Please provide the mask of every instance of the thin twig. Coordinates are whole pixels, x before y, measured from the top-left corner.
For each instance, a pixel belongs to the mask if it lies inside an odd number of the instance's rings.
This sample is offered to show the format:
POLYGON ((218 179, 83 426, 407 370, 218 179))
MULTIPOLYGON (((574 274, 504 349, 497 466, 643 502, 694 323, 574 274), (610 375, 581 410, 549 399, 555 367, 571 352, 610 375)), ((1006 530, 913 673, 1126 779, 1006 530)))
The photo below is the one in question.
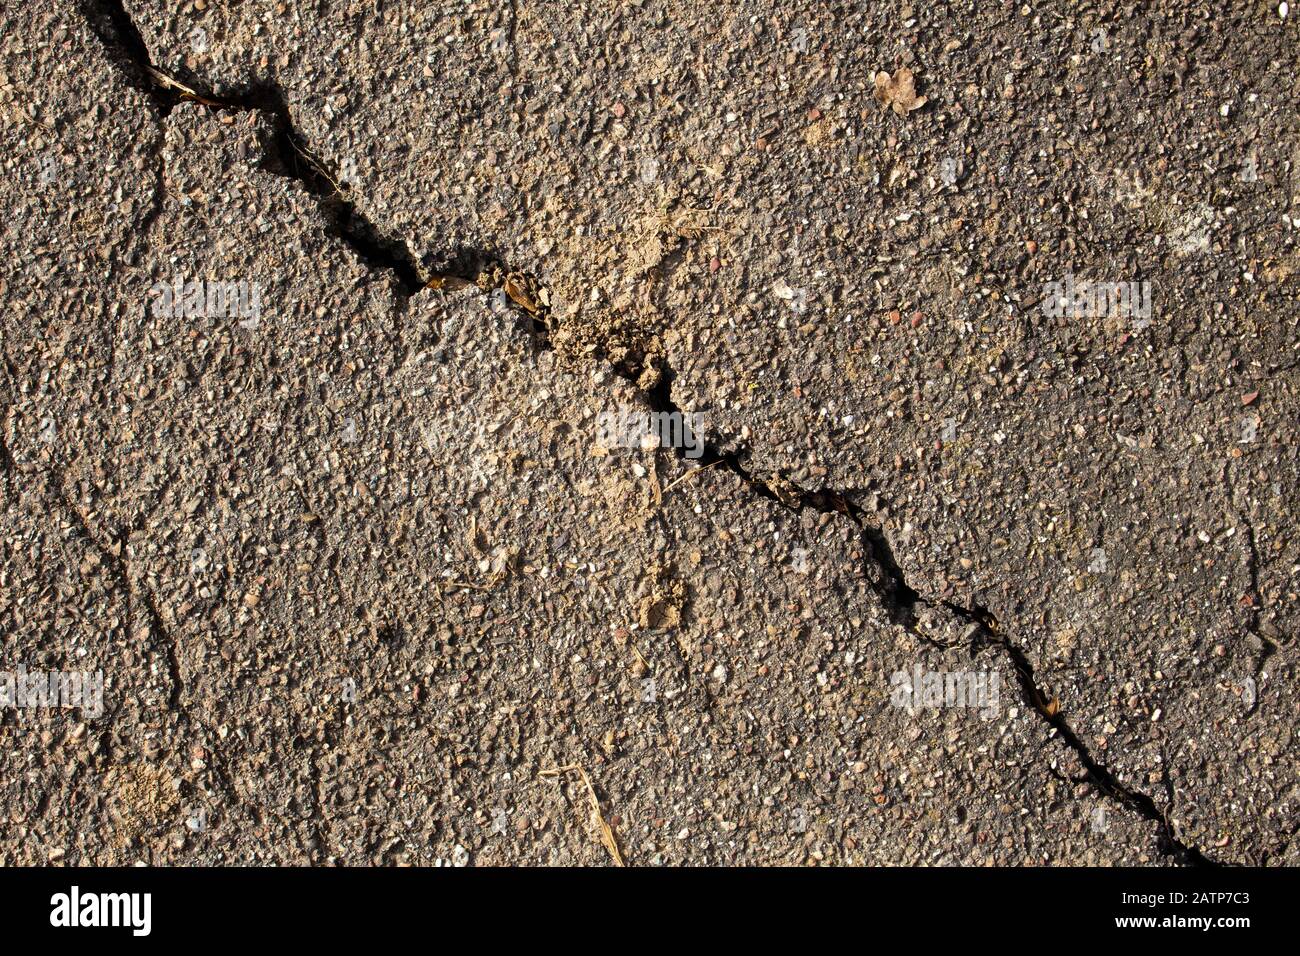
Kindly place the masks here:
POLYGON ((673 481, 663 489, 663 495, 667 496, 667 493, 679 484, 702 472, 722 463, 725 459, 717 459, 709 464, 691 470, 673 481))
POLYGON ((576 773, 586 787, 592 816, 599 829, 601 841, 617 866, 622 867, 626 865, 617 844, 613 831, 602 814, 598 797, 589 777, 584 768, 575 763, 542 771, 539 776, 550 777, 557 777, 567 773, 576 773))

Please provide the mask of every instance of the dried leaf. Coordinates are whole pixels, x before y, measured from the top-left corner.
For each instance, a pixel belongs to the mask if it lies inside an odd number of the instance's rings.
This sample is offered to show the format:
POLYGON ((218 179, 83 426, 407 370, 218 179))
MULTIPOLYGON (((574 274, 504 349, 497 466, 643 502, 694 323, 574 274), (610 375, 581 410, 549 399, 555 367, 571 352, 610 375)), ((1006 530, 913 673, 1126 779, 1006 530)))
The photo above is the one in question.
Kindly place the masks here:
POLYGON ((530 314, 535 314, 538 310, 538 303, 533 297, 527 283, 522 279, 512 274, 506 278, 504 288, 510 299, 530 314))
POLYGON ((921 108, 927 101, 927 96, 916 96, 914 76, 910 69, 902 66, 891 77, 889 73, 882 71, 875 75, 875 96, 878 101, 893 108, 894 112, 900 116, 906 116, 908 112, 921 108))

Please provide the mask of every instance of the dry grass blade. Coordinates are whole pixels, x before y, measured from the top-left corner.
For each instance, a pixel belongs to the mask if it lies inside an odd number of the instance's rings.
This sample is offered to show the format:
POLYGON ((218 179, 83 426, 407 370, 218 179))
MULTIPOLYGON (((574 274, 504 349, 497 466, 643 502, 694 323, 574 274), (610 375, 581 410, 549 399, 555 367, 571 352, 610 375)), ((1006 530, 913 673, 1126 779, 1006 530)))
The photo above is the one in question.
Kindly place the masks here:
POLYGON ((223 108, 233 108, 228 104, 205 96, 166 73, 152 66, 145 67, 152 79, 153 79, 163 87, 174 90, 184 98, 189 99, 210 107, 223 108))
POLYGON ((571 764, 555 768, 541 771, 539 776, 548 777, 557 777, 570 773, 577 774, 586 788, 592 818, 600 833, 601 841, 617 866, 622 867, 626 865, 619 849, 612 829, 604 818, 597 795, 589 777, 584 768, 576 764, 571 764))
POLYGON ((344 189, 337 181, 326 172, 322 163, 309 153, 299 146, 292 136, 288 136, 288 141, 294 150, 311 168, 318 176, 328 182, 334 191, 334 195, 344 195, 344 189))
POLYGON ((663 489, 663 495, 665 495, 675 487, 680 484, 688 480, 702 472, 722 463, 723 459, 718 459, 704 466, 690 470, 673 481, 663 489))

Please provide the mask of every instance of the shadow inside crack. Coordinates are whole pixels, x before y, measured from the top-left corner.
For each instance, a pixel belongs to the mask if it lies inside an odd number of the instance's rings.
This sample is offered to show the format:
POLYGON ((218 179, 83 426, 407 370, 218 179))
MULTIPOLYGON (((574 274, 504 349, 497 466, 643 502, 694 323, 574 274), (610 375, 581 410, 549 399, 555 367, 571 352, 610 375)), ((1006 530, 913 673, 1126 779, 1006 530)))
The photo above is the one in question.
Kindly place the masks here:
POLYGON ((119 0, 82 0, 82 14, 132 86, 148 94, 163 118, 180 102, 190 102, 207 109, 259 113, 270 123, 270 133, 262 138, 263 167, 267 172, 295 180, 319 199, 329 233, 344 242, 368 265, 394 274, 403 295, 409 298, 426 285, 426 269, 414 256, 405 241, 385 234, 357 209, 350 196, 352 184, 341 184, 321 159, 311 153, 295 129, 283 90, 273 81, 259 81, 219 96, 208 92, 202 80, 187 73, 173 76, 155 67, 140 32, 119 0))
MULTIPOLYGON (((1219 866, 1218 862, 1207 857, 1196 847, 1179 840, 1166 812, 1162 812, 1150 795, 1122 783, 1107 766, 1096 760, 1087 746, 1069 724, 1053 698, 1050 703, 1038 684, 1034 669, 1024 651, 1001 633, 997 619, 988 609, 978 605, 966 608, 944 601, 942 606, 976 626, 971 647, 973 653, 982 647, 995 648, 1006 656, 1015 671, 1023 699, 1028 706, 1056 731, 1064 744, 1072 750, 1086 771, 1089 781, 1108 797, 1123 805, 1139 816, 1155 824, 1157 828, 1160 852, 1183 865, 1200 866, 1219 866)), ((1166 767, 1166 788, 1172 808, 1172 785, 1168 783, 1166 767)))
MULTIPOLYGON (((442 262, 418 262, 405 241, 386 235, 356 209, 345 189, 296 132, 283 91, 273 82, 261 82, 221 97, 207 94, 197 79, 171 77, 154 67, 142 37, 119 0, 83 0, 82 9, 93 29, 131 84, 147 93, 163 117, 180 102, 189 101, 213 110, 256 111, 267 119, 270 131, 262 140, 266 171, 296 180, 319 199, 331 233, 348 245, 369 265, 393 273, 407 298, 429 285, 429 278, 456 279, 470 284, 498 261, 484 249, 458 248, 442 262)), ((917 606, 942 607, 976 626, 972 650, 984 645, 999 648, 1015 667, 1024 698, 1076 754, 1092 780, 1104 794, 1159 825, 1162 850, 1182 862, 1213 865, 1197 848, 1179 842, 1169 821, 1148 795, 1121 784, 1107 767, 1097 762, 1057 709, 1046 704, 1026 655, 1003 635, 994 617, 982 607, 965 608, 945 602, 933 602, 908 583, 884 532, 847 493, 832 489, 804 490, 779 474, 757 475, 745 463, 750 451, 743 443, 704 443, 703 454, 693 461, 698 468, 717 465, 735 474, 750 491, 792 510, 809 509, 848 516, 860 529, 866 575, 893 623, 914 629, 917 606)), ((616 372, 640 391, 652 411, 682 415, 671 393, 675 374, 659 359, 642 355, 614 365, 616 372), (648 388, 642 384, 652 360, 659 374, 648 388)), ((549 348, 544 325, 534 314, 530 328, 541 348, 549 348)), ((173 661, 173 704, 178 703, 181 674, 173 661)), ((12 468, 6 449, 0 463, 12 468)), ((685 457, 686 447, 677 447, 678 456, 685 457)), ((148 609, 157 620, 156 607, 148 609)))
POLYGON ((161 87, 152 75, 152 65, 146 45, 139 30, 119 0, 81 0, 79 7, 81 13, 131 86, 149 96, 162 116, 166 116, 180 99, 175 92, 161 87))

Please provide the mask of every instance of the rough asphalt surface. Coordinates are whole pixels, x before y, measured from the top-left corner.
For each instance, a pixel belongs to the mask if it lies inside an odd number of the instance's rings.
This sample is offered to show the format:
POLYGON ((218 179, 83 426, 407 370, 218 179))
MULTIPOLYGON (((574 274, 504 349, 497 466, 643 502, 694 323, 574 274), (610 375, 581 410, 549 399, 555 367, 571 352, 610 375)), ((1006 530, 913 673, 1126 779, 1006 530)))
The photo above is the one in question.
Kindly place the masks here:
POLYGON ((1296 661, 1300 407, 1300 14, 1272 3, 767 3, 206 2, 26 0, 0 12, 0 118, 5 140, 0 233, 0 673, 103 673, 102 707, 0 702, 0 863, 607 864, 1300 864, 1296 661), (621 409, 703 415, 706 454, 602 445, 598 416, 621 409), (1050 309, 1043 290, 1066 280, 1147 284, 1150 315, 1050 309), (244 310, 160 309, 160 283, 239 283, 256 297, 244 310), (978 679, 981 706, 928 692, 934 675, 978 679), (482 282, 494 265, 530 283, 482 282))

